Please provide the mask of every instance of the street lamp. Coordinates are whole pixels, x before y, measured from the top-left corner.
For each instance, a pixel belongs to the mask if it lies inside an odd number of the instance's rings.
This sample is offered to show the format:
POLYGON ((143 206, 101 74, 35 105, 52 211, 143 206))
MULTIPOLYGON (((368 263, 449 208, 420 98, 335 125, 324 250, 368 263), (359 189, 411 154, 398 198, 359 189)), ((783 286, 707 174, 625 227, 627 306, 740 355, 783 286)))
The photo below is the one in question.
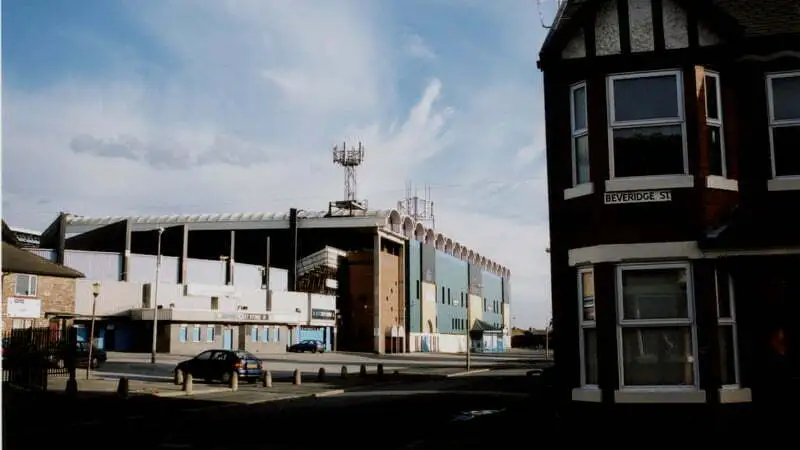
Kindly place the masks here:
POLYGON ((92 284, 92 291, 93 299, 91 321, 89 337, 88 350, 88 360, 86 372, 86 377, 87 381, 90 377, 90 374, 92 362, 93 345, 94 341, 94 335, 96 316, 96 308, 97 298, 100 292, 100 282, 96 282, 92 284))
POLYGON ((153 306, 152 337, 151 360, 151 364, 156 364, 157 342, 157 330, 158 320, 157 316, 158 312, 158 295, 159 281, 161 262, 161 251, 162 235, 164 231, 164 227, 160 227, 156 230, 158 235, 157 242, 157 254, 155 278, 155 285, 153 289, 153 300, 152 298, 153 306))

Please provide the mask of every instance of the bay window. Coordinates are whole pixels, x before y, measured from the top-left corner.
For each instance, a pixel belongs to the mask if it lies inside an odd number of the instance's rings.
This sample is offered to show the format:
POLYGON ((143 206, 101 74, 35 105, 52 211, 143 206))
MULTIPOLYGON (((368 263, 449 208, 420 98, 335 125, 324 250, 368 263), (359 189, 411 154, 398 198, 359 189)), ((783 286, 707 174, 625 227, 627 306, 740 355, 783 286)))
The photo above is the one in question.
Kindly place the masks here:
POLYGON ((580 318, 580 334, 579 338, 580 342, 581 366, 581 384, 584 386, 598 386, 598 374, 597 333, 596 328, 594 286, 593 270, 589 268, 578 270, 578 290, 580 318))
POLYGON ((767 77, 767 84, 769 108, 769 115, 770 137, 773 177, 800 177, 800 72, 772 74, 767 77))
POLYGON ((733 286, 732 277, 724 271, 715 270, 715 280, 719 339, 721 371, 721 383, 723 387, 739 387, 738 347, 733 286))
POLYGON ((619 315, 618 342, 620 357, 620 379, 622 387, 695 387, 697 382, 695 358, 695 335, 690 267, 688 263, 666 263, 660 264, 623 265, 617 267, 617 291, 619 315))
POLYGON ((611 178, 625 178, 688 174, 688 167, 685 139, 685 130, 683 100, 682 77, 680 71, 662 71, 662 72, 613 75, 608 78, 610 169, 611 178))
POLYGON ((709 156, 709 174, 727 178, 727 165, 725 151, 720 86, 719 75, 712 72, 706 72, 704 77, 705 95, 706 123, 706 132, 709 156))
POLYGON ((586 83, 580 83, 571 87, 570 92, 571 116, 571 127, 572 135, 571 139, 572 153, 572 177, 573 187, 590 182, 589 150, 588 137, 587 91, 586 93, 586 83))

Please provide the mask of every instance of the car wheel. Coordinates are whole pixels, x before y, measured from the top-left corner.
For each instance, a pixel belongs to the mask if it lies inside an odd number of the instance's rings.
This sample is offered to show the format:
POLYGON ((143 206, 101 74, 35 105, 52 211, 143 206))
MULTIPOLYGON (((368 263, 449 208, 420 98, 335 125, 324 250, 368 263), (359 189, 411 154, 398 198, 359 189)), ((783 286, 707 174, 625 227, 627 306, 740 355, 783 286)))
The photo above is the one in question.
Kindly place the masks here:
POLYGON ((317 349, 315 348, 313 348, 312 351, 312 353, 317 353, 317 349))
POLYGON ((90 365, 92 369, 95 369, 99 367, 99 361, 97 358, 93 357, 90 362, 90 365))
POLYGON ((174 383, 177 385, 181 385, 184 383, 185 375, 183 370, 179 369, 175 369, 174 374, 174 383))
POLYGON ((65 361, 63 360, 64 359, 58 358, 55 364, 57 369, 63 369, 65 366, 65 361))
POLYGON ((226 384, 230 383, 231 378, 231 374, 230 372, 226 372, 222 374, 221 381, 226 384))

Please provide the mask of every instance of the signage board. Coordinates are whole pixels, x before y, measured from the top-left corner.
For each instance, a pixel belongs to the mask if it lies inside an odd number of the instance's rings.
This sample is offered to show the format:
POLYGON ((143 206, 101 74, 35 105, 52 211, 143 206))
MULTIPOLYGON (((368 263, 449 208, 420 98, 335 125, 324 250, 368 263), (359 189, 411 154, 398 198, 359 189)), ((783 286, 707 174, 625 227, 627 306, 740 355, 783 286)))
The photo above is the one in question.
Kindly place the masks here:
POLYGON ((606 192, 604 195, 604 203, 608 205, 611 204, 625 204, 640 203, 663 202, 668 202, 672 200, 671 191, 667 190, 651 190, 649 191, 635 191, 613 192, 606 192))
POLYGON ((319 320, 335 320, 335 310, 316 309, 312 309, 312 319, 319 320))
POLYGON ((14 318, 41 318, 41 300, 37 299, 13 297, 9 297, 7 300, 7 316, 14 318))

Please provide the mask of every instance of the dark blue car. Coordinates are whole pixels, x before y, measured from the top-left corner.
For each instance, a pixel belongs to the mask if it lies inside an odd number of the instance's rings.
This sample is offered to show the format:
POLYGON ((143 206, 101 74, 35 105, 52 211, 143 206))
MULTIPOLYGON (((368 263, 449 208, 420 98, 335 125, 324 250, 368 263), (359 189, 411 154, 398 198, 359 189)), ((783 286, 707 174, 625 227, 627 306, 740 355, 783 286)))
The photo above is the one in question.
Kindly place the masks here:
POLYGON ((254 382, 261 378, 263 373, 263 363, 260 359, 248 352, 239 350, 207 350, 197 355, 193 358, 182 362, 177 365, 175 371, 175 383, 182 383, 185 374, 191 374, 193 378, 208 381, 220 381, 224 383, 229 383, 233 374, 237 372, 239 380, 254 382))

